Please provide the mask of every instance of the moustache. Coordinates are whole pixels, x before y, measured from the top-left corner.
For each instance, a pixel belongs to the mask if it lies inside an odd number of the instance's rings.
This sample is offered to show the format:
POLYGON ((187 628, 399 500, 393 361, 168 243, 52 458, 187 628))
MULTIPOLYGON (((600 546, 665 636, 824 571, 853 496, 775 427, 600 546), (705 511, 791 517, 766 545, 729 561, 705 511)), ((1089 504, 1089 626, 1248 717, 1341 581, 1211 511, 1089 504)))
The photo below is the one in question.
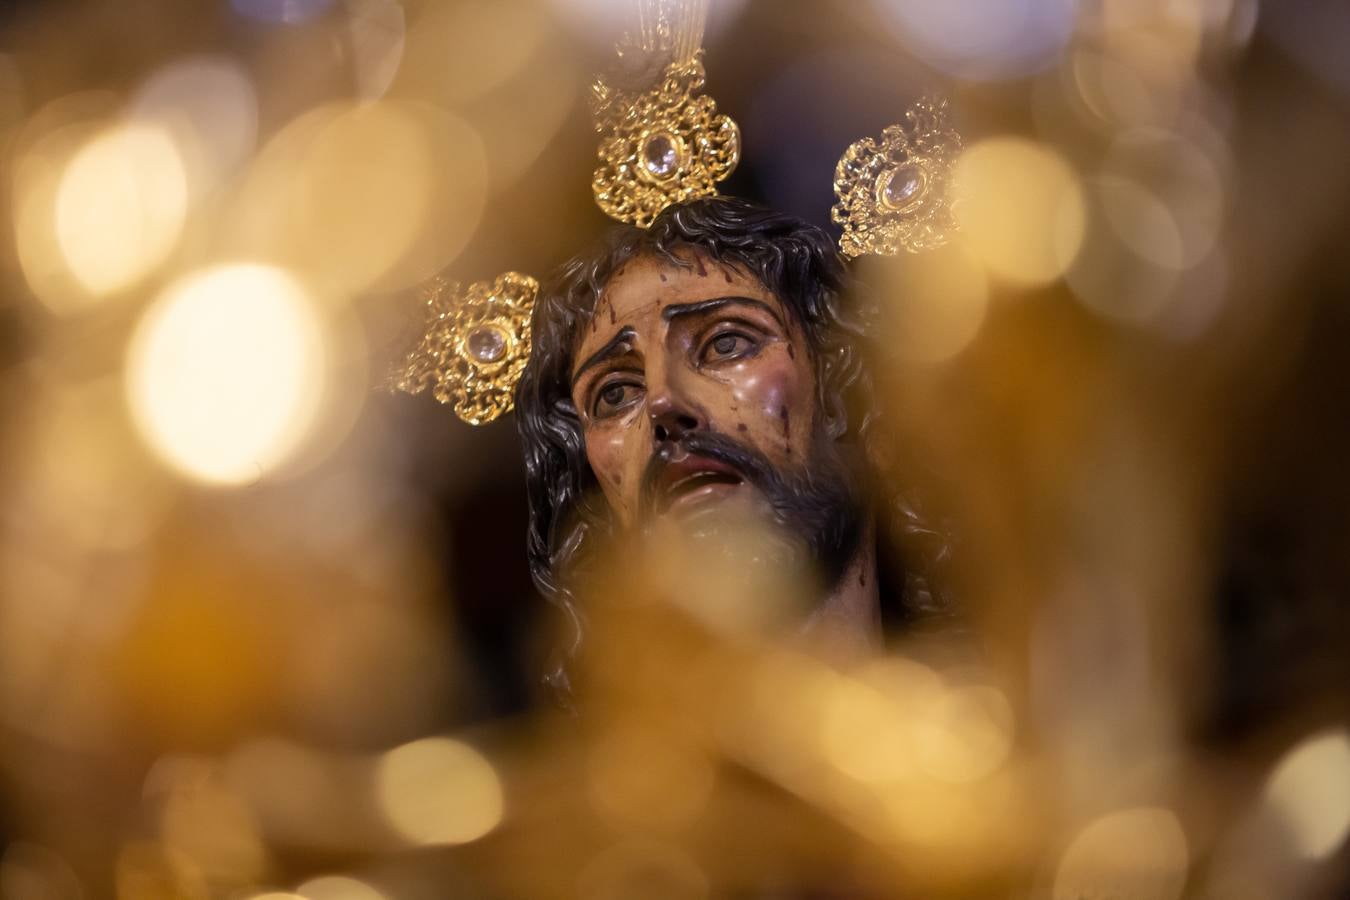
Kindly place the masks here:
POLYGON ((865 503, 859 484, 841 458, 818 447, 799 471, 781 471, 762 453, 718 432, 692 431, 664 445, 651 457, 643 474, 639 500, 640 521, 650 522, 659 511, 666 468, 692 453, 733 470, 766 499, 774 521, 788 533, 803 538, 810 556, 820 565, 827 584, 836 585, 856 551, 863 529, 865 503))
POLYGON ((658 511, 663 476, 669 465, 689 454, 709 459, 732 469, 746 482, 758 488, 770 498, 778 496, 785 481, 769 460, 760 452, 720 433, 696 431, 687 433, 676 441, 666 442, 650 459, 643 474, 640 490, 640 509, 643 520, 648 519, 658 511))

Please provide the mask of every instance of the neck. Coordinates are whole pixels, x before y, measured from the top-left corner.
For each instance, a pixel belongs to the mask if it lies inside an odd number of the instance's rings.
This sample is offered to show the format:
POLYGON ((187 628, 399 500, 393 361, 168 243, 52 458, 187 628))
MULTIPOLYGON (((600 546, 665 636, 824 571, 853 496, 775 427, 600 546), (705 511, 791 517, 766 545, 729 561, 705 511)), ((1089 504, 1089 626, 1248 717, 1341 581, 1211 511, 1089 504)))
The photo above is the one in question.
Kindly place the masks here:
POLYGON ((877 578, 875 526, 869 522, 859 543, 859 549, 838 581, 815 612, 808 618, 802 630, 812 650, 835 662, 846 663, 873 655, 881 651, 883 646, 877 578))

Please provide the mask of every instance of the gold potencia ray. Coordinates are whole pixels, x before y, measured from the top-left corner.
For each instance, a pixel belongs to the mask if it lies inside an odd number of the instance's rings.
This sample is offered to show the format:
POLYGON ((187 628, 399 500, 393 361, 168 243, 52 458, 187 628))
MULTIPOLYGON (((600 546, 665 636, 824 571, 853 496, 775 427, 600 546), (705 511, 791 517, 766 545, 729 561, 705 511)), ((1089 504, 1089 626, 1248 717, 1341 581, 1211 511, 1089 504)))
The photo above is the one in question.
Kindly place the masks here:
POLYGON ((961 136, 949 125, 945 100, 926 97, 907 110, 904 123, 885 127, 879 141, 869 137, 851 144, 837 165, 834 184, 837 199, 831 218, 844 228, 839 243, 842 253, 851 257, 869 254, 892 256, 902 251, 919 252, 943 245, 958 229, 953 213, 952 169, 962 147, 961 136))
POLYGON ((638 28, 616 47, 620 63, 647 63, 669 59, 654 85, 644 90, 623 90, 601 76, 592 87, 594 123, 600 138, 598 149, 599 164, 591 180, 597 206, 612 218, 644 228, 669 204, 718 194, 717 183, 729 176, 740 159, 740 131, 733 119, 718 112, 714 100, 700 91, 705 82, 701 45, 708 0, 638 0, 638 28))
POLYGON ((513 408, 515 388, 529 356, 532 311, 540 286, 533 277, 510 271, 489 282, 475 282, 462 291, 459 284, 437 276, 425 289, 427 323, 423 336, 391 380, 391 387, 414 395, 429 388, 440 403, 451 404, 457 416, 473 426, 489 423, 513 408))

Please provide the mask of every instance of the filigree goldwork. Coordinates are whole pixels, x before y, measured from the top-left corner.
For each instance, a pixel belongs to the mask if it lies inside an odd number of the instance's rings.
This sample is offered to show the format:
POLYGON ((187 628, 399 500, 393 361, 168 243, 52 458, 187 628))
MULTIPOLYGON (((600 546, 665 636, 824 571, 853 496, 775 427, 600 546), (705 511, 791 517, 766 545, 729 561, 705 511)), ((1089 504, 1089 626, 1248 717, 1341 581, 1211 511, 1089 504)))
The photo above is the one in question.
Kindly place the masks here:
POLYGON ((617 90, 599 78, 593 88, 595 124, 601 138, 598 150, 600 165, 595 171, 592 187, 597 204, 610 217, 646 228, 660 211, 672 203, 718 194, 716 184, 732 173, 740 157, 740 129, 730 117, 717 113, 713 99, 699 92, 706 80, 700 52, 685 60, 668 65, 658 86, 640 93, 617 90))
POLYGON ((871 137, 855 142, 846 150, 836 169, 834 185, 838 201, 832 209, 832 219, 844 228, 839 243, 842 253, 854 257, 867 253, 892 256, 902 250, 917 252, 943 245, 958 228, 952 211, 952 167, 963 146, 960 135, 947 122, 946 100, 925 98, 906 111, 905 123, 885 127, 879 143, 871 137))
POLYGON ((452 404, 455 414, 472 426, 491 422, 512 408, 514 389, 524 369, 529 353, 532 309, 539 291, 538 281, 527 275, 509 271, 490 282, 475 282, 462 292, 458 283, 437 276, 426 289, 427 326, 423 337, 391 381, 391 387, 414 395, 429 388, 440 403, 452 404))

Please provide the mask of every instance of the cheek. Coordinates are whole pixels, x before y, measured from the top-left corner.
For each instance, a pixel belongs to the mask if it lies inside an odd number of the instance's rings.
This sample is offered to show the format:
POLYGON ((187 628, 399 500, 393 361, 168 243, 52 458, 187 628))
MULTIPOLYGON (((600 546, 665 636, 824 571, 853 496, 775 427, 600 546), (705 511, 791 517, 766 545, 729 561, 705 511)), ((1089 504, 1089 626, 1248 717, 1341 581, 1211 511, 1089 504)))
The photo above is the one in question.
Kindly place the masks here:
POLYGON ((747 361, 729 372, 730 397, 729 426, 721 427, 726 433, 752 443, 772 458, 785 461, 801 457, 812 429, 815 410, 813 378, 788 353, 779 351, 747 361))
POLYGON ((623 524, 630 523, 636 510, 642 462, 638 457, 638 451, 645 436, 645 430, 639 422, 625 427, 593 428, 586 433, 586 451, 588 460, 606 499, 623 524))

